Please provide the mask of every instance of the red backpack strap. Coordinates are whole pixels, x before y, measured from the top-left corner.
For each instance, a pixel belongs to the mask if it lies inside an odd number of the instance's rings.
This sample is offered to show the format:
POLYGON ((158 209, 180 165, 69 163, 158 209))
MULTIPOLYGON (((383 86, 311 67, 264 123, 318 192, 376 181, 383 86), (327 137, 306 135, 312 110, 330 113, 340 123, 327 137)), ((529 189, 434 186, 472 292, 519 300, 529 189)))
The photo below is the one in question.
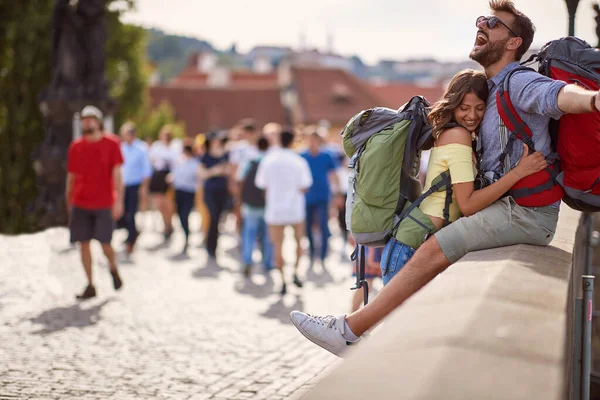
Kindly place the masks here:
POLYGON ((501 163, 503 164, 504 160, 510 149, 512 143, 515 137, 527 145, 531 152, 535 152, 535 147, 532 138, 532 131, 528 126, 521 118, 516 111, 511 101, 509 89, 510 79, 514 73, 521 71, 534 71, 533 69, 525 67, 519 67, 509 72, 497 90, 496 97, 497 110, 503 122, 511 133, 509 140, 504 151, 501 156, 501 163))
MULTIPOLYGON (((520 140, 525 143, 531 152, 535 152, 534 143, 532 139, 533 134, 531 130, 518 114, 510 98, 509 90, 510 80, 513 74, 519 71, 534 71, 533 69, 525 67, 519 67, 509 72, 500 86, 496 94, 496 99, 498 112, 503 122, 510 132, 509 140, 505 149, 499 158, 502 166, 505 158, 508 153, 515 138, 520 140)), ((555 181, 560 169, 560 164, 556 159, 555 161, 544 170, 548 175, 550 179, 531 187, 510 188, 509 194, 516 200, 535 195, 551 189, 556 185, 555 181)), ((527 178, 531 178, 541 173, 541 171, 527 178)))

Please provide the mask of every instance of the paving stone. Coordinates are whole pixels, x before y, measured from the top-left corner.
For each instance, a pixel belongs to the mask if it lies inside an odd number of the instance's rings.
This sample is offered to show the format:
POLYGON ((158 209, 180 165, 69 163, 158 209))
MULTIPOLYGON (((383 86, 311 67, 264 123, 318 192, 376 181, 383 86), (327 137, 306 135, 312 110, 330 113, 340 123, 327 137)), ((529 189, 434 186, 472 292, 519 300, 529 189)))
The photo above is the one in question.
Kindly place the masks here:
MULTIPOLYGON (((295 308, 323 314, 347 312, 350 306, 351 264, 339 262, 340 239, 331 238, 332 251, 327 275, 318 267, 308 272, 306 257, 301 264, 301 275, 306 275, 307 281, 303 290, 289 285, 289 293, 283 299, 278 293, 281 282, 276 272, 267 280, 258 267, 250 280, 241 276, 236 239, 229 223, 219 242, 218 266, 208 264, 204 250, 198 246, 200 239, 198 217, 193 213, 189 258, 175 258, 183 243, 182 231, 176 231, 169 246, 160 247, 162 239, 160 233, 152 230, 151 218, 159 219, 157 215, 141 215, 139 222, 143 231, 130 262, 120 262, 120 271, 124 284, 121 291, 115 292, 99 245, 93 242, 94 277, 98 297, 79 303, 73 298, 86 284, 77 249, 69 249, 67 229, 56 228, 32 235, 0 236, 0 352, 0 399, 78 399, 135 398, 144 399, 177 398, 199 400, 214 398, 281 398, 307 387, 336 358, 306 340, 289 322, 289 312, 295 308)), ((113 242, 117 251, 123 250, 124 231, 116 231, 113 242)), ((285 242, 285 258, 293 259, 294 243, 285 242)))

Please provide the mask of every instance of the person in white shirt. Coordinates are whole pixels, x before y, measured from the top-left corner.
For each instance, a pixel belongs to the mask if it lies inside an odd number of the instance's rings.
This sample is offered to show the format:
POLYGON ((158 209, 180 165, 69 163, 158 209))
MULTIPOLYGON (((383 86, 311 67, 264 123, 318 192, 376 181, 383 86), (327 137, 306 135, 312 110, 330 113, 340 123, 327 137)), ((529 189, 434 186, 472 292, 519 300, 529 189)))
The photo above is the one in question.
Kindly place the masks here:
POLYGON ((175 190, 175 201, 181 225, 185 235, 185 240, 182 252, 183 255, 187 254, 190 230, 189 229, 189 216, 193 208, 197 189, 200 184, 200 163, 194 155, 193 149, 191 145, 185 145, 182 150, 182 154, 177 159, 174 166, 173 171, 170 175, 170 181, 175 190))
POLYGON ((169 173, 172 169, 178 155, 176 149, 171 144, 172 138, 171 127, 166 124, 161 130, 159 134, 159 140, 153 143, 150 148, 149 153, 150 161, 153 168, 153 174, 151 178, 149 191, 151 195, 151 201, 154 207, 160 209, 164 224, 164 234, 165 240, 168 240, 173 232, 172 219, 174 212, 174 205, 172 200, 166 195, 169 188, 166 178, 169 173))
POLYGON ((257 171, 255 181, 256 186, 266 191, 265 220, 269 228, 269 233, 273 246, 275 265, 281 271, 282 283, 281 295, 285 295, 287 291, 286 283, 283 271, 284 263, 282 249, 285 226, 293 227, 297 247, 293 283, 301 289, 302 283, 297 276, 297 271, 302 252, 300 241, 304 233, 305 210, 305 194, 312 184, 312 177, 308 162, 290 148, 294 140, 294 134, 288 131, 283 131, 280 136, 281 147, 268 152, 260 164, 257 171))

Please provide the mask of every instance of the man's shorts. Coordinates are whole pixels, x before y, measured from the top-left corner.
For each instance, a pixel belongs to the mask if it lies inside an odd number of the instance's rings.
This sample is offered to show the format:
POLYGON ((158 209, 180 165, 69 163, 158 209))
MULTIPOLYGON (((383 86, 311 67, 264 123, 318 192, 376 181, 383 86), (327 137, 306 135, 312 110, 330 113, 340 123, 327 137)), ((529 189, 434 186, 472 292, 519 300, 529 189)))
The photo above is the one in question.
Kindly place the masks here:
POLYGON ((537 207, 524 207, 517 205, 512 197, 504 197, 482 210, 468 217, 461 218, 434 234, 444 254, 452 264, 471 251, 495 248, 519 244, 526 244, 542 246, 548 245, 553 239, 557 225, 559 209, 555 206, 537 207))
POLYGON ((85 209, 76 207, 72 207, 69 220, 70 238, 71 243, 80 242, 86 242, 95 239, 104 244, 111 243, 114 226, 111 209, 85 209))

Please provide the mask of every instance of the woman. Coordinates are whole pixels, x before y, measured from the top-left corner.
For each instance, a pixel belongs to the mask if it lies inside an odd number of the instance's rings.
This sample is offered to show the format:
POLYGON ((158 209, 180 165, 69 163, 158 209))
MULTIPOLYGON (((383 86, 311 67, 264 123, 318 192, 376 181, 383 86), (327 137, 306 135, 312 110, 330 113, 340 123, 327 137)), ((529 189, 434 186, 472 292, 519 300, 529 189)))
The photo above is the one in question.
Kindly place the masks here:
POLYGON ((173 186, 175 190, 175 201, 179 217, 185 236, 185 243, 181 254, 186 254, 189 241, 189 216, 194 206, 194 201, 199 181, 200 167, 200 163, 194 156, 193 146, 189 145, 185 145, 181 156, 176 163, 171 177, 173 186))
POLYGON ((215 133, 207 137, 205 143, 206 154, 201 158, 200 178, 204 181, 204 201, 210 213, 210 223, 206 246, 209 258, 216 259, 216 252, 219 233, 219 224, 221 215, 225 209, 226 204, 229 198, 228 185, 228 178, 230 174, 229 154, 225 151, 225 145, 228 139, 223 134, 215 133))
POLYGON ((162 215, 164 226, 164 233, 165 241, 169 239, 173 231, 172 224, 172 219, 174 211, 171 199, 166 195, 169 188, 166 178, 171 170, 177 154, 171 145, 171 129, 169 125, 165 125, 161 130, 159 134, 159 140, 155 141, 150 148, 149 153, 150 160, 153 168, 153 174, 150 183, 149 189, 153 208, 158 208, 162 215))
MULTIPOLYGON (((443 172, 449 170, 453 191, 449 222, 457 220, 461 215, 469 216, 485 208, 501 197, 521 179, 544 169, 547 165, 544 157, 538 152, 528 156, 526 151, 516 167, 496 182, 480 190, 475 190, 476 162, 472 148, 472 143, 476 138, 478 128, 484 116, 488 94, 487 78, 483 72, 468 69, 457 73, 450 82, 441 100, 435 103, 428 117, 432 127, 435 143, 431 151, 427 172, 425 191, 432 187, 432 181, 443 172)), ((382 256, 381 267, 383 283, 387 284, 410 258, 416 250, 396 239, 402 236, 402 223, 395 236, 386 244, 382 256)), ((435 192, 426 198, 418 208, 429 218, 434 233, 444 225, 445 192, 435 192)))
MULTIPOLYGON (((196 209, 199 213, 201 218, 201 228, 202 238, 203 242, 207 238, 210 225, 210 215, 207 207, 204 201, 204 187, 202 183, 198 188, 195 198, 195 205, 196 209)), ((206 136, 203 134, 198 134, 194 141, 194 152, 195 156, 199 161, 205 154, 205 142, 206 136)))

